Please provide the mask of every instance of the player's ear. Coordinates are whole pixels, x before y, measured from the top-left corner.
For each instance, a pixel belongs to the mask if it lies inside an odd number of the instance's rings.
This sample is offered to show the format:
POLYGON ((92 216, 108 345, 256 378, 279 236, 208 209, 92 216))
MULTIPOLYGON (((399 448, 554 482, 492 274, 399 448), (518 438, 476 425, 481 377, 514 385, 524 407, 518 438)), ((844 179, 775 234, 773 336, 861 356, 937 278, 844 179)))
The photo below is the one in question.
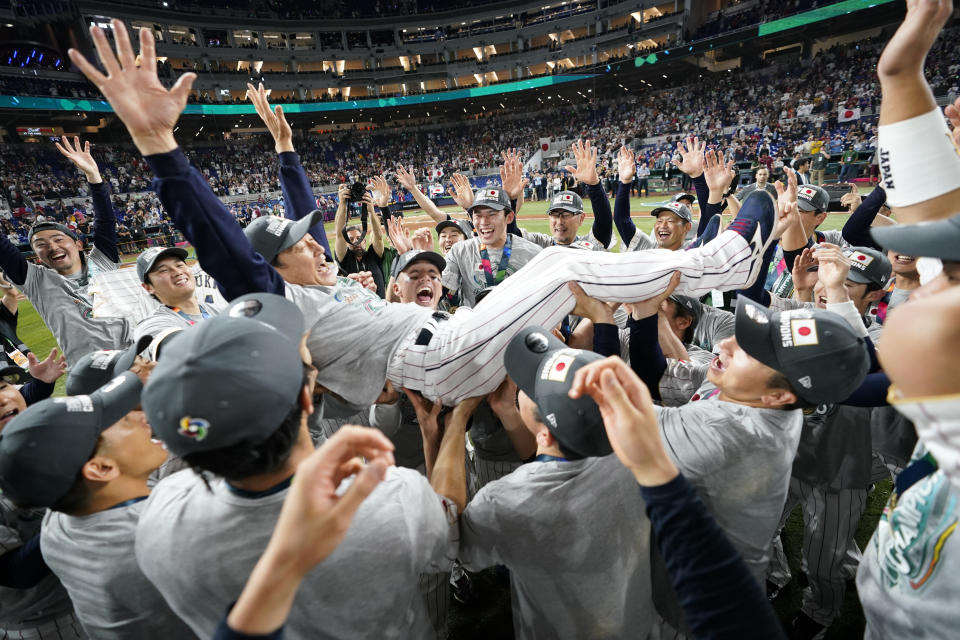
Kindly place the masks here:
POLYGON ((102 455, 94 455, 91 459, 86 462, 82 468, 81 473, 85 479, 95 482, 105 483, 113 480, 120 476, 120 471, 118 463, 112 458, 102 455))
POLYGON ((679 314, 677 314, 673 321, 674 325, 682 332, 687 330, 693 322, 692 318, 679 314))
POLYGON ((154 288, 148 283, 142 283, 141 286, 142 286, 144 290, 146 290, 148 294, 153 295, 154 293, 154 288))
POLYGON ((512 211, 508 211, 505 216, 505 220, 508 225, 514 221, 515 219, 515 213, 512 211))
POLYGON ((761 395, 761 401, 765 407, 774 408, 782 407, 792 405, 798 401, 796 394, 786 389, 776 388, 770 388, 767 392, 761 395))

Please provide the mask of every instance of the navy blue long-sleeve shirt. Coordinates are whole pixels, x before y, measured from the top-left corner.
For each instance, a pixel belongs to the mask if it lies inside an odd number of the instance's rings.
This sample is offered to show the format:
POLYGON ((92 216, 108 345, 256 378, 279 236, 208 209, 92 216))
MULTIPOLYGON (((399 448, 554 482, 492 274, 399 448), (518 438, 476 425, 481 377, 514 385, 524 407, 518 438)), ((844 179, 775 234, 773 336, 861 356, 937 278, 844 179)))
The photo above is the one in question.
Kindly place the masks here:
POLYGON ((649 389, 654 400, 660 400, 659 383, 667 367, 666 359, 659 344, 659 330, 657 313, 641 320, 636 320, 631 317, 627 319, 627 327, 630 333, 629 351, 631 367, 649 389))
MULTIPOLYGON (((285 204, 285 217, 295 221, 300 219, 317 209, 316 201, 305 172, 300 162, 298 154, 294 152, 281 152, 278 157, 280 165, 279 178, 285 204)), ((321 222, 311 227, 309 231, 312 236, 325 250, 325 255, 332 258, 332 254, 323 223, 321 222)))
POLYGON ((847 220, 842 229, 842 237, 852 245, 870 247, 883 252, 883 248, 876 244, 870 234, 870 228, 887 197, 883 188, 878 186, 862 200, 860 204, 847 220))
POLYGON ((252 292, 264 292, 284 295, 285 285, 281 277, 250 244, 234 217, 214 193, 200 172, 190 165, 180 148, 168 152, 144 157, 155 174, 153 187, 176 227, 194 247, 201 267, 217 281, 219 287, 227 300, 252 292))
POLYGON ((636 226, 630 216, 630 185, 619 182, 613 212, 613 221, 624 245, 623 250, 629 245, 637 231, 636 226))
POLYGON ((694 637, 701 639, 751 639, 775 640, 785 637, 771 606, 744 562, 698 496, 692 485, 681 474, 664 485, 640 488, 656 541, 663 558, 679 603, 694 637))
POLYGON ((595 239, 605 247, 609 247, 612 239, 613 227, 613 216, 609 200, 606 193, 603 188, 601 182, 594 185, 588 185, 587 190, 594 214, 594 219, 592 227, 592 232, 595 239))
POLYGON ((700 210, 700 216, 697 228, 697 237, 701 236, 705 229, 707 222, 716 214, 721 213, 723 206, 723 202, 715 203, 709 203, 709 188, 706 181, 705 176, 702 174, 692 180, 700 210))

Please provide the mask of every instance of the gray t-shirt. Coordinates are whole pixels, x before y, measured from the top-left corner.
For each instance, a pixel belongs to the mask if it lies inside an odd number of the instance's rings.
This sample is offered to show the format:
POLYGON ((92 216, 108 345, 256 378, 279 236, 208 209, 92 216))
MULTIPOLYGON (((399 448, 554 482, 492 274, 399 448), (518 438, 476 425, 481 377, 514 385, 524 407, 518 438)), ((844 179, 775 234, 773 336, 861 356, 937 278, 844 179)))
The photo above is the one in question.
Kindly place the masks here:
MULTIPOLYGON (((960 538, 957 534, 959 496, 942 470, 938 470, 914 484, 895 500, 892 496, 880 517, 876 530, 864 550, 857 574, 857 589, 866 620, 866 638, 870 640, 914 638, 922 640, 940 640, 957 636, 956 604, 960 599, 960 538)), ((919 443, 912 459, 918 459, 927 453, 919 443)))
POLYGON ((41 537, 41 548, 44 560, 65 586, 73 602, 80 622, 92 638, 122 640, 132 638, 142 639, 195 638, 189 627, 172 612, 161 595, 139 569, 134 554, 135 532, 144 500, 128 505, 81 517, 74 517, 56 512, 48 512, 44 519, 41 537))
POLYGON ((200 303, 201 314, 195 316, 179 313, 165 305, 161 305, 149 316, 138 323, 134 329, 134 342, 138 341, 142 336, 148 335, 156 337, 174 330, 185 329, 203 320, 205 314, 208 318, 217 314, 217 310, 210 306, 200 303))
MULTIPOLYGON (((446 256, 447 263, 442 275, 442 285, 451 291, 459 291, 461 306, 472 307, 476 305, 476 294, 488 287, 486 273, 481 266, 480 243, 478 237, 455 243, 446 256)), ((521 237, 512 235, 510 260, 506 268, 507 278, 525 265, 543 248, 521 237)), ((488 253, 493 273, 496 277, 503 250, 488 248, 488 253)))
POLYGON ((525 229, 521 229, 522 237, 527 240, 543 248, 547 248, 553 246, 558 246, 576 248, 597 251, 603 251, 608 249, 593 234, 592 229, 588 234, 576 236, 572 243, 565 245, 557 244, 552 235, 538 232, 532 232, 525 229))
POLYGON ((340 277, 334 287, 286 285, 286 297, 297 305, 303 313, 310 331, 307 344, 312 356, 314 365, 319 371, 317 382, 324 387, 333 391, 349 402, 359 406, 368 406, 374 402, 381 392, 386 380, 388 364, 398 346, 414 332, 419 330, 433 313, 432 309, 413 304, 389 303, 351 279, 340 277))
POLYGON ((480 490, 461 515, 460 561, 471 570, 503 563, 510 571, 515 637, 520 638, 580 639, 601 638, 647 638, 653 617, 650 577, 650 527, 635 479, 613 455, 603 458, 529 463, 480 490))
MULTIPOLYGON (((72 611, 73 607, 65 589, 55 575, 49 574, 33 587, 26 589, 16 589, 0 586, 0 638, 7 638, 6 632, 29 631, 36 629, 72 611)), ((15 550, 40 532, 45 509, 20 509, 0 494, 0 555, 15 550)), ((15 632, 8 637, 18 637, 15 632)))
POLYGON ((637 228, 633 237, 627 247, 627 251, 635 251, 653 249, 659 248, 658 242, 650 235, 637 228))
POLYGON ((120 263, 113 262, 97 248, 93 248, 86 256, 86 276, 66 277, 43 265, 28 263, 27 276, 21 288, 53 335, 69 363, 75 362, 87 353, 100 349, 123 349, 132 342, 132 329, 128 320, 122 317, 95 317, 92 298, 89 294, 90 285, 99 273, 118 269, 120 263))
POLYGON ((757 579, 762 583, 770 557, 771 541, 777 529, 787 494, 793 459, 796 454, 802 426, 802 412, 798 410, 763 409, 712 399, 711 392, 716 389, 708 383, 700 387, 693 397, 704 398, 676 408, 656 407, 665 449, 679 469, 697 489, 699 494, 757 579))
MULTIPOLYGON (((390 467, 385 480, 362 503, 343 541, 326 559, 308 574, 300 587, 284 629, 286 638, 431 638, 433 631, 418 584, 420 574, 449 570, 457 551, 456 507, 436 494, 423 476, 412 470, 390 467)), ((211 491, 194 471, 183 471, 164 479, 155 487, 141 515, 136 541, 136 558, 143 572, 164 596, 171 608, 202 638, 210 638, 229 604, 239 596, 249 575, 269 541, 288 490, 253 499, 235 494, 220 477, 210 479, 211 491)))

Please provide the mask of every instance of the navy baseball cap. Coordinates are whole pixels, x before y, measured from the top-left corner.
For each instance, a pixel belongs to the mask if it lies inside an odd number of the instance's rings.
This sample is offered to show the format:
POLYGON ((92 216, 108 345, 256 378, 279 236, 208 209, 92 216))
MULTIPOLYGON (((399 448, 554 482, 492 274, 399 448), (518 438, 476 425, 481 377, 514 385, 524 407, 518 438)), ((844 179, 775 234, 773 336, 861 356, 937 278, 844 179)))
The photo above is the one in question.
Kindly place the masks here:
POLYGON ((921 222, 913 224, 901 224, 883 227, 874 227, 870 229, 871 237, 885 249, 914 257, 927 257, 950 261, 960 261, 960 213, 947 218, 935 221, 921 222))
POLYGON ((585 365, 603 359, 598 353, 570 348, 544 328, 533 326, 521 330, 508 344, 504 357, 506 371, 519 388, 535 402, 546 425, 566 456, 576 458, 609 455, 612 451, 598 406, 592 398, 586 395, 573 400, 568 394, 576 371, 585 365))
POLYGON ((554 195, 548 208, 548 212, 555 210, 565 210, 576 214, 583 213, 583 203, 581 197, 574 192, 570 191, 561 191, 554 195))
POLYGON ((854 282, 864 284, 875 284, 882 288, 886 286, 892 274, 892 266, 885 253, 869 247, 851 247, 843 249, 843 254, 851 261, 851 267, 847 278, 854 282))
POLYGON ((477 207, 485 207, 500 211, 512 211, 512 206, 509 198, 505 192, 499 188, 484 188, 476 191, 474 195, 474 202, 468 210, 471 214, 477 207))
POLYGON ((688 296, 677 294, 671 294, 668 299, 672 301, 676 304, 679 311, 686 316, 692 319, 691 328, 695 329, 699 321, 702 311, 702 304, 694 298, 688 296))
POLYGON ((679 202, 682 200, 688 200, 692 204, 696 202, 696 198, 695 194, 683 192, 685 193, 680 193, 674 196, 673 202, 679 202))
POLYGON ((72 488, 82 467, 94 454, 101 433, 116 423, 140 403, 142 383, 133 372, 125 372, 90 394, 52 398, 33 404, 12 420, 0 434, 0 491, 17 505, 35 507, 52 507, 72 488))
POLYGON ((272 435, 292 409, 301 390, 303 367, 299 346, 305 327, 303 315, 292 302, 274 294, 258 293, 238 297, 220 314, 179 334, 164 347, 164 351, 143 392, 143 406, 153 430, 173 454, 180 456, 228 447, 244 442, 259 444, 272 435))
POLYGON ((859 337, 840 315, 820 309, 803 309, 775 312, 746 298, 740 298, 736 308, 735 335, 738 344, 747 354, 786 377, 800 399, 814 404, 835 403, 845 400, 860 386, 869 369, 869 355, 863 338, 859 337))
POLYGON ((468 220, 447 219, 437 224, 435 228, 436 233, 439 234, 446 228, 454 228, 464 235, 465 238, 470 238, 473 234, 473 230, 468 220))
POLYGON ((51 230, 59 231, 69 236, 74 240, 78 240, 79 236, 76 232, 65 225, 54 221, 44 221, 32 225, 28 235, 28 244, 32 244, 32 239, 37 232, 51 230))
POLYGON ((830 197, 827 191, 819 186, 810 184, 806 184, 799 187, 797 194, 798 206, 801 211, 819 211, 823 212, 827 211, 829 207, 830 197))
POLYGON ((652 217, 656 217, 663 212, 669 212, 674 214, 686 222, 692 223, 692 214, 688 206, 678 202, 671 202, 671 203, 654 208, 651 212, 652 217))
POLYGON ((275 216, 263 216, 254 220, 244 229, 244 233, 256 251, 261 254, 268 263, 273 261, 279 253, 293 246, 308 233, 310 228, 323 221, 323 212, 319 210, 314 211, 295 222, 288 219, 275 216))
POLYGON ((148 275, 153 268, 157 260, 168 256, 172 256, 185 261, 189 255, 187 251, 178 247, 151 247, 137 256, 136 267, 138 277, 142 283, 146 283, 148 275))
POLYGON ((152 335, 144 335, 133 345, 124 350, 99 350, 86 354, 70 367, 66 383, 65 392, 70 396, 92 393, 115 377, 128 370, 132 367, 136 356, 146 349, 154 339, 152 335))
POLYGON ((437 252, 425 250, 411 250, 402 254, 394 261, 391 272, 391 276, 395 278, 413 263, 424 261, 431 263, 441 272, 446 268, 446 260, 437 252))

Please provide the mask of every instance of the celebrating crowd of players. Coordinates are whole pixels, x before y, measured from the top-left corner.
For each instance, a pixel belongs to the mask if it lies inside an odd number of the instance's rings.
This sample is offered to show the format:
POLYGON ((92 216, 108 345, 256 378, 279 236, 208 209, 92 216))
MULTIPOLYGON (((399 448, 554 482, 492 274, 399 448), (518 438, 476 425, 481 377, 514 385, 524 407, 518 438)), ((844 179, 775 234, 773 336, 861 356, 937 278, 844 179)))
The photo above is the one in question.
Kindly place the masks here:
POLYGON ((910 0, 905 20, 877 62, 882 94, 879 140, 882 185, 858 202, 842 232, 820 231, 830 197, 789 169, 786 182, 734 196, 732 163, 693 137, 679 145, 677 163, 695 190, 653 210, 653 233, 639 231, 629 214, 636 158, 623 148, 613 209, 597 172, 597 151, 589 141, 575 143, 573 175, 593 204, 588 227, 580 195, 560 190, 548 203, 549 235, 525 230, 516 218, 525 187, 520 155, 504 152, 500 186, 475 191, 457 176, 452 190, 466 217, 450 217, 419 192, 412 170, 400 167, 396 177, 435 221, 440 253, 428 228, 411 231, 390 214, 390 186, 380 177, 353 200, 367 215, 348 225, 348 186, 340 195, 332 249, 281 109, 271 109, 262 86, 248 93, 276 143, 286 217, 263 216, 242 227, 180 150, 173 133, 194 77, 186 73, 169 91, 158 82, 153 35, 141 30, 138 56, 122 23, 113 21, 115 51, 99 26, 91 29, 102 70, 71 50, 71 58, 110 102, 154 176, 154 189, 176 228, 196 250, 197 267, 182 247, 154 247, 138 255, 135 272, 143 305, 137 314, 116 313, 96 302, 121 271, 110 196, 87 149, 65 142, 60 151, 86 173, 95 209, 92 248, 57 221, 33 224, 29 239, 37 264, 0 236, 0 268, 34 305, 63 351, 41 361, 6 333, 8 360, 0 378, 0 638, 444 637, 451 590, 462 596, 471 572, 499 565, 509 571, 515 633, 528 638, 822 637, 839 613, 847 585, 855 577, 870 637, 944 638, 952 635, 960 471, 956 357, 960 332, 960 103, 938 110, 923 77, 924 58, 953 10, 946 0, 910 0), (798 504, 804 513, 803 565, 807 578, 801 610, 783 629, 768 601, 791 579, 778 538, 787 516, 798 504), (872 483, 892 475, 895 490, 864 552, 852 540, 872 483), (386 235, 399 253, 382 274, 386 235), (69 364, 65 397, 50 397, 69 364))

